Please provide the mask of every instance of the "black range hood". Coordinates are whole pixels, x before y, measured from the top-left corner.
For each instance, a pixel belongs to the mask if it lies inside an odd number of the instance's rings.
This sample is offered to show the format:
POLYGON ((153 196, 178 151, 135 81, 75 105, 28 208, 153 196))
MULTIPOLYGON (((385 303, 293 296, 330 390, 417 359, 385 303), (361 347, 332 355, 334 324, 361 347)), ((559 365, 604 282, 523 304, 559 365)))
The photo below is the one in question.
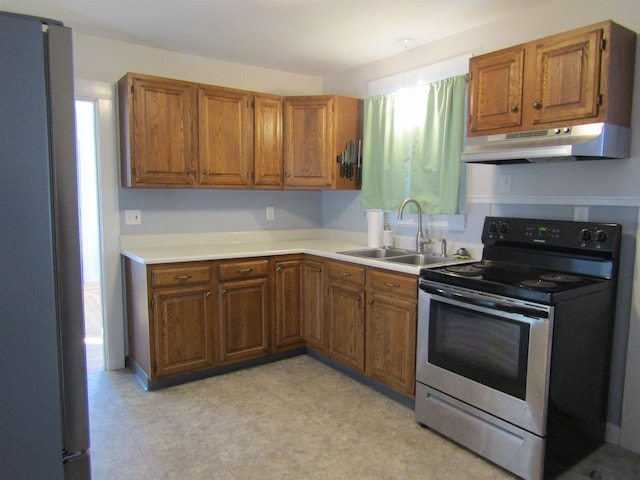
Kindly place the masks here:
POLYGON ((606 123, 593 123, 589 124, 532 131, 472 137, 467 137, 466 146, 462 154, 462 161, 469 163, 504 164, 555 162, 604 159, 617 159, 628 158, 630 154, 630 128, 606 123))

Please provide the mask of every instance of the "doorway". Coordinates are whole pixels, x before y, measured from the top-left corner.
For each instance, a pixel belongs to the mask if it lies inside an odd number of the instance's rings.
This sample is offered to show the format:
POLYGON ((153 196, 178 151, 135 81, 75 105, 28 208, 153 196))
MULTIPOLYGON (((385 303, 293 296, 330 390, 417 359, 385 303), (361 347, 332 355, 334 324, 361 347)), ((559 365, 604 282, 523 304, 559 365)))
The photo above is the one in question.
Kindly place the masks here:
POLYGON ((96 101, 77 99, 76 104, 77 169, 78 175, 78 196, 80 223, 80 237, 85 334, 85 343, 88 373, 104 370, 105 366, 104 343, 104 326, 101 246, 100 241, 100 211, 98 189, 99 184, 97 156, 96 129, 96 101))

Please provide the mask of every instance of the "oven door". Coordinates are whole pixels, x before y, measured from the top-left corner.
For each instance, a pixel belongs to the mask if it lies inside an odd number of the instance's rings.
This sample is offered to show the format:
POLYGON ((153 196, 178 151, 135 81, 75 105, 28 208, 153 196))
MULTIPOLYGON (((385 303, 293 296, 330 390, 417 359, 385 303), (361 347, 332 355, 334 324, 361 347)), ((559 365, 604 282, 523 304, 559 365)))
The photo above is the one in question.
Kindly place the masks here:
POLYGON ((422 280, 420 284, 416 381, 539 436, 545 436, 553 313, 553 307, 422 280))

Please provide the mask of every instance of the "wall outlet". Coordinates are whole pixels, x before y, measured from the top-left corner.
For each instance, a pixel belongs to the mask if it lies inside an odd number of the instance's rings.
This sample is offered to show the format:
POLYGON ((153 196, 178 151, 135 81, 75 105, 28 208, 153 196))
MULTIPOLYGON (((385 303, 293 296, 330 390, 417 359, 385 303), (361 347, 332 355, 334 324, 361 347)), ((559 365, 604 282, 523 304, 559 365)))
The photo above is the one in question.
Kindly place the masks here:
POLYGON ((574 221, 581 222, 587 222, 589 219, 589 207, 582 206, 580 207, 575 207, 574 212, 574 221))
POLYGON ((125 225, 137 225, 142 224, 141 210, 125 210, 124 215, 125 213, 125 225))
POLYGON ((274 209, 275 208, 271 206, 267 206, 266 209, 266 220, 274 220, 275 216, 274 209))
POLYGON ((499 178, 499 192, 502 193, 511 193, 512 191, 512 182, 513 178, 512 174, 502 174, 499 178))

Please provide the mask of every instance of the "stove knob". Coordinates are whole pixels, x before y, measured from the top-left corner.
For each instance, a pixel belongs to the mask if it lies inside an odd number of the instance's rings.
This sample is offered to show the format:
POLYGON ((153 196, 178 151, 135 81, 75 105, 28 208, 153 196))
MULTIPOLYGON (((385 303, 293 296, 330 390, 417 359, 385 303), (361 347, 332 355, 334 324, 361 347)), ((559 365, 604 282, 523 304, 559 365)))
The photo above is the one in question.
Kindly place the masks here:
POLYGON ((497 228, 497 224, 494 222, 493 221, 490 225, 489 230, 491 233, 496 233, 498 229, 497 228))
POLYGON ((503 234, 508 232, 508 225, 504 223, 502 223, 500 229, 500 233, 502 233, 503 234))
POLYGON ((582 229, 580 233, 579 238, 582 241, 587 241, 591 239, 591 232, 587 229, 582 229))
POLYGON ((606 232, 602 230, 598 230, 596 233, 596 241, 600 243, 604 242, 606 240, 607 236, 606 232))

